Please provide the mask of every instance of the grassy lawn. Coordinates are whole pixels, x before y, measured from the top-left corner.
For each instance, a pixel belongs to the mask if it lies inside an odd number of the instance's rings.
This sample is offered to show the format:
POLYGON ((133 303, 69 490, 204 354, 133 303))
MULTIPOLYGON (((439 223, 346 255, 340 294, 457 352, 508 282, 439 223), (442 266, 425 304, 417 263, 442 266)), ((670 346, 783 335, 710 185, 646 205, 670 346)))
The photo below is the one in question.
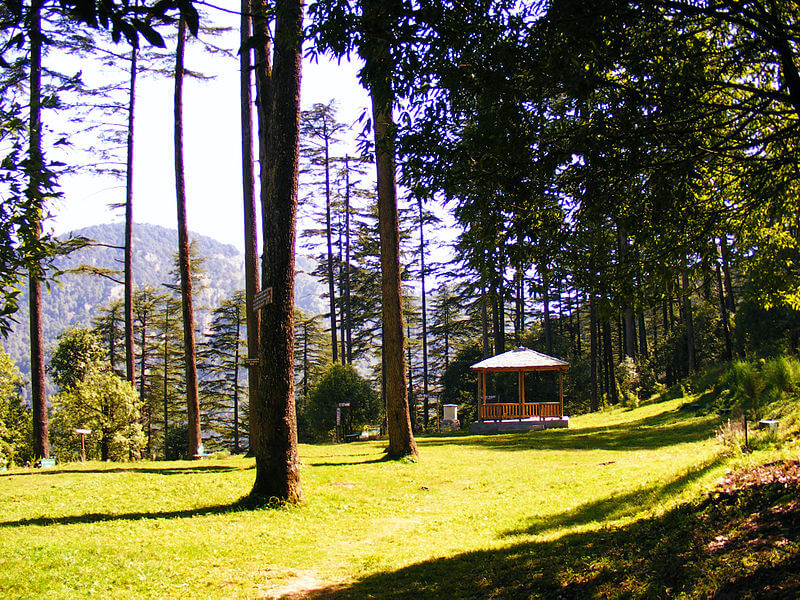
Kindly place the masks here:
POLYGON ((677 594, 669 574, 684 569, 673 555, 683 542, 686 506, 693 506, 733 465, 712 437, 718 420, 681 409, 684 399, 574 419, 569 430, 488 436, 437 436, 418 438, 421 462, 381 463, 382 442, 301 447, 305 504, 299 507, 251 509, 240 503, 254 480, 253 460, 239 457, 194 462, 65 465, 50 471, 21 470, 0 474, 0 598, 241 598, 319 595, 323 597, 421 598, 426 597, 662 597, 677 594))

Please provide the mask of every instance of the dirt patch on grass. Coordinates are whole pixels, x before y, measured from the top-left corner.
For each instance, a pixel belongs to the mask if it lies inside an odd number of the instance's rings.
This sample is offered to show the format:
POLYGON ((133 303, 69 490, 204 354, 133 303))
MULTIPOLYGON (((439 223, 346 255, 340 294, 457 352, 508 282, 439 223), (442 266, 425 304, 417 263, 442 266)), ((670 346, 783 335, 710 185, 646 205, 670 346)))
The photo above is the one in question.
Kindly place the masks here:
POLYGON ((273 600, 298 600, 307 598, 316 591, 330 586, 330 582, 323 580, 313 571, 305 571, 297 573, 287 581, 279 586, 268 591, 266 598, 273 600))

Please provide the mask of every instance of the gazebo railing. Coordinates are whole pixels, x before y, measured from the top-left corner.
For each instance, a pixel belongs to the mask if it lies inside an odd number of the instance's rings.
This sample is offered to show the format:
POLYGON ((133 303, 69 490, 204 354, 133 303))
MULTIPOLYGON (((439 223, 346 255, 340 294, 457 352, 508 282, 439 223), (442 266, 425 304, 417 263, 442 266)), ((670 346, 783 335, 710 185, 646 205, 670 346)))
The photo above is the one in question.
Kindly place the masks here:
POLYGON ((480 420, 496 420, 555 417, 559 418, 563 416, 560 402, 540 402, 536 403, 489 403, 480 405, 479 410, 480 420))

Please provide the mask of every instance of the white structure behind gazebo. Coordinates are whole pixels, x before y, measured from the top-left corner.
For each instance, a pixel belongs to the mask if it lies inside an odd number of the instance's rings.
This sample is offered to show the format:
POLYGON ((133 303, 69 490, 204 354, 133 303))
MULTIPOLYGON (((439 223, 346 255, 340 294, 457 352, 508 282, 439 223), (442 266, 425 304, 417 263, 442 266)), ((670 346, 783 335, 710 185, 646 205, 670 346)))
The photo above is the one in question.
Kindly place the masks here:
POLYGON ((563 401, 563 372, 570 367, 568 362, 522 347, 486 359, 471 366, 479 375, 479 401, 478 422, 473 424, 473 432, 525 430, 567 426, 569 418, 564 416, 563 401), (525 372, 557 372, 559 380, 559 398, 558 402, 548 401, 527 402, 525 395, 525 372), (519 395, 517 403, 488 403, 486 378, 488 373, 501 373, 504 372, 518 372, 518 381, 519 395))

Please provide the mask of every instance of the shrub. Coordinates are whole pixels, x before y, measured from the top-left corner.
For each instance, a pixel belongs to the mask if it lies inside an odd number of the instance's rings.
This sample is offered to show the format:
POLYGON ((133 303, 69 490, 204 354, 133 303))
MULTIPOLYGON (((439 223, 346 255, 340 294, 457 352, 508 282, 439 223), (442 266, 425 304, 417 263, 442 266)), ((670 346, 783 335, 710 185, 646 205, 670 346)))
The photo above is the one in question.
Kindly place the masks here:
POLYGON ((0 467, 16 464, 20 465, 32 460, 33 455, 32 438, 32 418, 30 410, 25 406, 21 394, 24 381, 19 371, 10 356, 0 347, 0 467))
POLYGON ((619 364, 616 370, 617 380, 621 397, 622 405, 637 406, 639 401, 640 379, 635 362, 631 357, 627 356, 619 364))
POLYGON ((138 457, 144 444, 144 437, 139 422, 138 395, 130 383, 111 373, 90 373, 85 380, 81 380, 73 387, 63 391, 53 398, 53 410, 52 437, 54 448, 61 459, 72 458, 77 459, 80 454, 80 438, 74 431, 77 427, 92 430, 85 440, 87 457, 98 456, 103 460, 127 460, 131 457, 138 457))
POLYGON ((736 405, 740 406, 745 410, 749 410, 757 408, 760 402, 762 393, 765 387, 764 381, 761 374, 753 363, 740 360, 733 363, 724 378, 724 385, 731 391, 733 400, 736 405))
POLYGON ((795 359, 782 356, 765 361, 762 370, 763 379, 767 388, 771 388, 784 393, 789 393, 797 389, 800 378, 800 367, 795 359))
POLYGON ((744 449, 744 433, 742 421, 738 419, 729 419, 717 428, 715 435, 718 442, 724 446, 729 453, 734 454, 741 454, 744 449))
POLYGON ((382 408, 378 395, 372 388, 369 382, 360 376, 351 365, 333 364, 325 371, 309 395, 304 414, 309 430, 310 437, 319 441, 329 439, 329 434, 336 426, 336 418, 337 406, 342 403, 349 403, 348 407, 341 409, 341 425, 345 435, 358 431, 362 427, 379 422, 382 408))
POLYGON ((171 427, 168 431, 166 437, 166 460, 178 460, 187 457, 189 452, 188 433, 188 425, 184 424, 171 427))

